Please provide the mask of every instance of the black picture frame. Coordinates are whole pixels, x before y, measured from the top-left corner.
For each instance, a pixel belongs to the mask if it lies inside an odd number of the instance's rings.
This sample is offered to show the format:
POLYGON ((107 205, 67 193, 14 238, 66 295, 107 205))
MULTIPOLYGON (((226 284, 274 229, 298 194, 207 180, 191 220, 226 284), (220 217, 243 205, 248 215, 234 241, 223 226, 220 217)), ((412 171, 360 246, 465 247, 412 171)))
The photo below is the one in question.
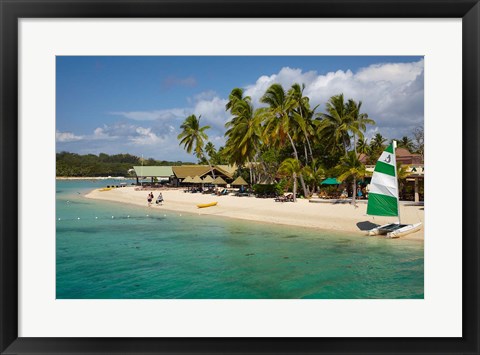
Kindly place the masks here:
POLYGON ((0 354, 64 354, 73 353, 118 354, 122 353, 143 354, 253 353, 366 354, 391 353, 480 354, 479 330, 479 228, 478 207, 479 150, 480 50, 480 6, 477 0, 298 0, 271 1, 267 0, 125 0, 121 1, 63 0, 0 0, 1 30, 1 59, 0 176, 1 225, 0 246, 0 354), (394 331, 391 338, 18 338, 18 205, 15 185, 18 155, 18 23, 19 18, 90 18, 144 18, 193 17, 228 18, 242 17, 325 18, 355 17, 378 18, 462 18, 463 90, 463 178, 462 182, 463 264, 463 336, 459 338, 394 338, 394 331))

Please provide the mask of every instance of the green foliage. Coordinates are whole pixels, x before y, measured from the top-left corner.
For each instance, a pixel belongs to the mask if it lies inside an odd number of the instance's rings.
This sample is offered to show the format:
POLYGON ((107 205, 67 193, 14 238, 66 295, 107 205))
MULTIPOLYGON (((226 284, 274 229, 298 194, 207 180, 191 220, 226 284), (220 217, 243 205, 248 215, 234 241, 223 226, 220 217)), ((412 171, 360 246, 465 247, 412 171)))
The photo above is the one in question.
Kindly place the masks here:
POLYGON ((270 184, 266 185, 262 184, 254 184, 252 187, 255 194, 258 195, 262 196, 271 195, 277 195, 283 193, 283 190, 282 185, 278 184, 270 184))
MULTIPOLYGON (((366 154, 366 164, 374 164, 385 148, 387 139, 378 133, 368 141, 365 136, 367 126, 377 124, 362 109, 362 102, 346 97, 341 93, 331 96, 325 104, 324 112, 316 113, 318 107, 310 108, 310 98, 304 95, 305 85, 296 83, 286 90, 278 83, 272 83, 260 98, 263 107, 255 108, 251 97, 245 95, 245 89, 235 87, 230 93, 225 108, 231 114, 231 118, 226 124, 225 147, 215 151, 213 144, 204 142, 207 138, 203 131, 206 127, 201 127, 194 115, 188 117, 181 127, 183 131, 178 137, 188 152, 195 150, 201 163, 205 164, 209 161, 214 164, 234 163, 241 169, 239 173, 246 181, 263 182, 284 177, 284 182, 293 185, 294 191, 299 181, 305 196, 310 195, 319 188, 319 182, 325 177, 343 177, 349 181, 366 174, 362 164, 357 165, 358 154, 366 154)), ((423 127, 417 127, 412 134, 413 139, 405 137, 401 139, 404 145, 423 155, 423 127)))
MULTIPOLYGON (((136 156, 128 154, 124 154, 108 155, 102 152, 98 156, 93 154, 81 155, 74 153, 62 152, 56 154, 56 176, 69 177, 86 177, 109 176, 129 176, 128 170, 134 166, 142 164, 142 159, 136 156)), ((175 162, 161 161, 157 161, 151 158, 143 161, 143 165, 160 165, 167 166, 180 165, 185 163, 179 161, 175 162)))

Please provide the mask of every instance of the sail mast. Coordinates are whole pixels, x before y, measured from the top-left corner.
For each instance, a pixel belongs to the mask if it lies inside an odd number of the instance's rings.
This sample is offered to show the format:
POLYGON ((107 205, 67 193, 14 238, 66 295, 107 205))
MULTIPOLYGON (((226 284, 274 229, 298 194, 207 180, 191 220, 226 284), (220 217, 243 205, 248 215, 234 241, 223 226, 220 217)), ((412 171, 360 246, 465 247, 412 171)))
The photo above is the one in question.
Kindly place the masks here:
MULTIPOLYGON (((398 175, 397 177, 398 171, 397 173, 396 158, 395 161, 395 179, 397 195, 397 201, 398 219, 398 224, 400 224, 400 207, 399 196, 398 179, 398 175)), ((393 148, 393 155, 396 156, 396 153, 397 143, 394 139, 392 142, 393 148)))

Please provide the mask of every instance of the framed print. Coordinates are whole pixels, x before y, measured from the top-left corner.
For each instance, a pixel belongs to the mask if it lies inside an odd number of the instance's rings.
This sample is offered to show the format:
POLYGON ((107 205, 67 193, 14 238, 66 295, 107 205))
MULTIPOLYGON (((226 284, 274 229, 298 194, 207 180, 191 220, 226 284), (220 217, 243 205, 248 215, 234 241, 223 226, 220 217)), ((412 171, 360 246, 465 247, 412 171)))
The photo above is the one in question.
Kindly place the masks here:
POLYGON ((302 1, 298 2, 147 1, 40 1, 20 2, 2 0, 1 195, 2 199, 0 349, 1 354, 48 353, 279 353, 478 353, 478 189, 479 5, 477 1, 371 2, 302 1))

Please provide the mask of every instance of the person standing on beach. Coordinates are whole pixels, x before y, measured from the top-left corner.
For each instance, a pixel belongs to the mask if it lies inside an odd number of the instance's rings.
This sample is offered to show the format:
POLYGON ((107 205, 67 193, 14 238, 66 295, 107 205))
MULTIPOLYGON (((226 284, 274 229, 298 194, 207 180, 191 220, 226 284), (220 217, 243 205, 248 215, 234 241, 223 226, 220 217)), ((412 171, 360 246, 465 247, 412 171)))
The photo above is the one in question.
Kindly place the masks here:
POLYGON ((147 198, 148 204, 148 206, 150 206, 153 199, 153 193, 151 193, 153 192, 149 193, 147 198))
POLYGON ((361 199, 363 194, 362 193, 361 185, 359 184, 357 188, 357 193, 358 199, 361 199))
POLYGON ((158 197, 157 198, 156 203, 157 205, 162 203, 163 201, 163 196, 161 192, 160 192, 158 197))

